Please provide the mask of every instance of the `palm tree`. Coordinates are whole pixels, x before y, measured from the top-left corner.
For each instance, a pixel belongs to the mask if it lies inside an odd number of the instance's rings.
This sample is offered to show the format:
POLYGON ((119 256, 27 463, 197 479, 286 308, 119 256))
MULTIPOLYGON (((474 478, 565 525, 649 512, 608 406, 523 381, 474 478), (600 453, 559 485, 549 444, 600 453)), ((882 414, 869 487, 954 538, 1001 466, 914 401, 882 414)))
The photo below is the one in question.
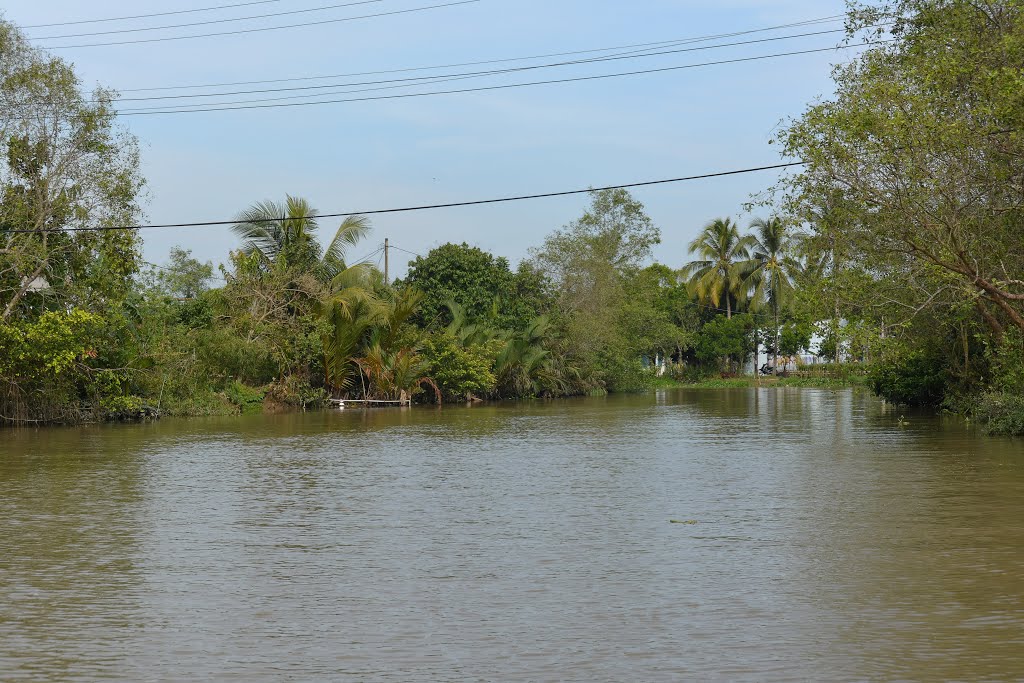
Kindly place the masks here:
POLYGON ((317 212, 305 199, 287 195, 284 203, 269 201, 258 202, 238 215, 231 231, 243 239, 242 254, 258 259, 264 268, 284 270, 292 267, 313 274, 323 282, 328 282, 345 269, 345 251, 367 235, 370 229, 369 219, 360 215, 346 217, 327 246, 322 248, 315 234, 319 227, 316 217, 317 212))
POLYGON ((780 311, 791 305, 795 291, 794 281, 801 271, 801 266, 794 256, 799 241, 789 230, 789 226, 777 216, 766 220, 758 218, 751 222, 753 257, 742 266, 743 274, 751 290, 751 301, 766 302, 771 310, 774 319, 773 336, 773 367, 777 368, 778 364, 780 311))
POLYGON ((325 384, 332 391, 339 392, 351 389, 358 370, 353 360, 371 329, 385 318, 385 312, 380 302, 370 289, 353 282, 350 286, 319 303, 317 312, 325 324, 321 337, 324 360, 325 384))
POLYGON ((682 273, 687 280, 690 291, 701 300, 708 301, 717 308, 724 297, 726 305, 727 318, 731 318, 733 297, 739 298, 744 281, 740 265, 749 258, 749 250, 753 243, 751 236, 741 236, 735 223, 729 218, 713 220, 705 226, 701 233, 689 246, 689 250, 701 259, 690 262, 683 268, 682 273))
POLYGON ((495 372, 499 392, 518 397, 538 395, 546 381, 554 379, 554 369, 551 363, 551 351, 545 347, 552 330, 552 325, 548 317, 542 315, 528 322, 524 329, 508 340, 498 355, 495 362, 495 372))

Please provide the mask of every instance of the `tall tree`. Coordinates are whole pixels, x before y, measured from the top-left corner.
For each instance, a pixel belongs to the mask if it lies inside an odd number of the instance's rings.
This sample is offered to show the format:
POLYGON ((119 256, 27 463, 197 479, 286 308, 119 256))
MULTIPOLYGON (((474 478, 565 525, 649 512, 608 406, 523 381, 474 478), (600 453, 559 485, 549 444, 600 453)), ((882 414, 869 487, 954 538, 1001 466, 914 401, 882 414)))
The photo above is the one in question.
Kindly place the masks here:
POLYGON ((718 308, 724 299, 728 319, 732 317, 734 297, 738 302, 744 283, 743 262, 749 259, 753 240, 749 235, 740 236, 737 224, 728 218, 719 218, 708 223, 697 238, 690 243, 688 250, 699 258, 690 262, 683 268, 682 275, 687 280, 692 292, 700 300, 709 302, 718 308))
MULTIPOLYGON (((924 312, 957 310, 965 303, 996 338, 1007 325, 1024 329, 1024 211, 1024 191, 1019 180, 1024 173, 1024 107, 1021 100, 1021 66, 1024 62, 1024 5, 1018 0, 896 0, 869 4, 854 2, 848 23, 854 35, 878 38, 879 26, 890 26, 893 39, 865 51, 857 60, 835 70, 836 96, 811 107, 787 129, 784 138, 786 155, 804 160, 807 166, 784 185, 787 207, 798 219, 810 222, 828 208, 837 192, 842 193, 850 220, 843 220, 840 233, 824 234, 842 243, 849 259, 870 275, 876 318, 885 312, 908 324, 924 312)), ((817 230, 836 230, 827 224, 817 230)))
POLYGON ((56 310, 78 307, 104 312, 116 307, 131 291, 132 277, 139 267, 139 239, 134 230, 80 231, 71 230, 136 225, 142 213, 138 201, 144 182, 139 170, 138 146, 134 137, 116 124, 112 90, 97 88, 89 97, 83 94, 72 64, 38 50, 12 25, 0 20, 0 156, 4 161, 0 165, 0 321, 32 313, 25 310, 27 300, 45 291, 47 306, 56 310))
POLYGON ((556 290, 562 333, 570 355, 580 358, 594 359, 596 370, 611 388, 617 383, 616 376, 639 375, 640 356, 627 332, 621 327, 619 313, 626 296, 626 282, 650 256, 652 246, 660 242, 660 231, 646 213, 642 204, 622 189, 591 192, 591 204, 581 217, 548 236, 542 247, 532 250, 533 265, 551 281, 556 290))
POLYGON ((802 268, 795 256, 797 242, 786 223, 779 216, 766 219, 757 218, 751 224, 751 239, 752 257, 743 267, 743 275, 751 287, 749 297, 752 302, 765 302, 773 316, 772 344, 773 366, 777 372, 779 351, 780 313, 791 305, 795 294, 795 282, 802 268))

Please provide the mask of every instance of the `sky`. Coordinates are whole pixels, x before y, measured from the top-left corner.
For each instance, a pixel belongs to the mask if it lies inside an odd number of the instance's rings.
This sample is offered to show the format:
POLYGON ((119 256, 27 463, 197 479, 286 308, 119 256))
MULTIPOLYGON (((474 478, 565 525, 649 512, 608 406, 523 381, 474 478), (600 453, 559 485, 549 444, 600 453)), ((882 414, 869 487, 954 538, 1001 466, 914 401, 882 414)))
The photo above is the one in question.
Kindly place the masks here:
MULTIPOLYGON (((831 68, 853 56, 849 49, 606 79, 431 96, 276 108, 120 117, 121 124, 139 139, 147 188, 144 204, 147 224, 228 220, 256 201, 301 195, 323 214, 550 192, 711 173, 780 163, 780 149, 771 142, 780 124, 832 92, 831 68)), ((232 8, 137 19, 25 29, 44 48, 252 29, 386 13, 390 14, 310 26, 181 40, 56 49, 52 52, 74 63, 85 87, 109 86, 130 97, 349 83, 496 68, 479 66, 311 81, 158 92, 136 89, 386 71, 650 43, 737 32, 843 14, 844 0, 482 0, 420 10, 454 0, 381 0, 321 11, 344 0, 266 0, 232 8), (143 28, 302 10, 316 11, 190 27, 65 38, 47 36, 143 28)), ((581 215, 589 202, 586 194, 568 197, 372 217, 373 233, 349 254, 353 259, 376 250, 386 236, 400 251, 392 254, 392 274, 402 276, 408 259, 446 242, 466 242, 518 262, 547 235, 581 215)), ((777 180, 777 171, 633 189, 663 233, 653 257, 676 268, 687 262, 687 245, 710 219, 727 216, 750 222, 742 204, 777 180)), ((441 84, 319 98, 335 99, 487 86, 662 68, 834 46, 843 39, 839 33, 472 78, 441 84)), ((245 2, 240 0, 108 0, 86 4, 77 0, 6 0, 3 17, 22 26, 196 9, 245 2)), ((166 263, 170 248, 180 245, 201 259, 221 263, 239 243, 226 226, 144 231, 144 256, 151 262, 166 263)), ((841 21, 671 47, 677 49, 842 28, 841 21)), ((122 102, 122 108, 203 102, 203 99, 122 102)), ((557 63, 571 56, 499 64, 498 68, 557 63)), ((315 91, 223 96, 224 100, 287 96, 315 91)), ((339 219, 322 219, 321 235, 332 235, 339 219)))

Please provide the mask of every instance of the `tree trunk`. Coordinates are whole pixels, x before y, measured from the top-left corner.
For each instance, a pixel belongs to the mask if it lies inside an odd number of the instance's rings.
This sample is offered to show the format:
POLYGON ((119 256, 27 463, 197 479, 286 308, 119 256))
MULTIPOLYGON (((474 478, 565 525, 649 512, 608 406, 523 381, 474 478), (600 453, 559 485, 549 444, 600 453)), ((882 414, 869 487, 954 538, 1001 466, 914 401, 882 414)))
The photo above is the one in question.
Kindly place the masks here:
POLYGON ((46 268, 48 262, 44 259, 30 276, 26 277, 21 286, 6 307, 0 319, 5 320, 11 316, 17 305, 27 293, 32 283, 39 277, 40 277, 46 268))
POLYGON ((773 370, 775 375, 779 375, 778 368, 779 338, 779 321, 778 304, 777 303, 773 306, 774 310, 773 351, 773 370))
POLYGON ((982 300, 977 300, 976 305, 983 318, 986 322, 992 331, 996 342, 1001 343, 1005 333, 1004 328, 988 309, 982 300))
POLYGON ((759 336, 757 327, 755 326, 753 335, 754 339, 754 368, 753 366, 756 386, 760 387, 759 349, 759 336))

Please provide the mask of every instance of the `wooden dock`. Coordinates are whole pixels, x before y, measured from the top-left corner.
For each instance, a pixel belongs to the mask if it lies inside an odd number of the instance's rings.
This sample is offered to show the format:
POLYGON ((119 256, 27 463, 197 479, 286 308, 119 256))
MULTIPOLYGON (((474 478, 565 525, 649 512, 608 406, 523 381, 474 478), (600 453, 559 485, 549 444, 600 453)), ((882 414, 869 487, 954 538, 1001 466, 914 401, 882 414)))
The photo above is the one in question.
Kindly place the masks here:
POLYGON ((350 405, 366 408, 373 407, 404 406, 411 405, 411 400, 383 400, 361 399, 329 399, 330 406, 336 409, 344 409, 350 405))

